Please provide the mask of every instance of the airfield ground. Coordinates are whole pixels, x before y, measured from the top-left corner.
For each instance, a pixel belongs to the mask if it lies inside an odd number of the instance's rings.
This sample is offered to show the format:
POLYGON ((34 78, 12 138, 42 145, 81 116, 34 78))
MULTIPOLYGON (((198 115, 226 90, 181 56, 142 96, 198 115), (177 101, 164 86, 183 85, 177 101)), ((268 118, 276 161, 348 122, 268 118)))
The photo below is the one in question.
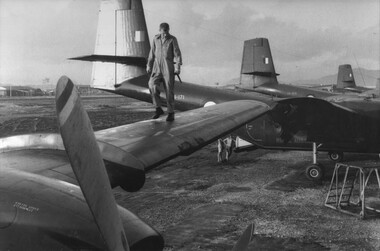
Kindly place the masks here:
MULTIPOLYGON (((249 247, 253 250, 380 250, 380 219, 375 219, 363 221, 351 216, 341 214, 323 206, 334 165, 324 153, 320 155, 321 162, 330 170, 321 184, 310 183, 303 175, 303 168, 310 162, 311 154, 306 152, 290 152, 258 150, 253 152, 234 154, 230 162, 221 164, 216 163, 216 149, 215 144, 206 147, 188 157, 181 157, 171 161, 148 173, 145 187, 141 191, 134 193, 127 193, 119 189, 115 189, 115 196, 118 203, 136 213, 163 234, 166 242, 166 250, 230 250, 239 236, 250 223, 254 221, 256 237, 249 247)), ((0 99, 0 137, 35 132, 57 132, 54 98, 34 98, 24 99, 0 99)), ((152 114, 152 105, 121 97, 105 96, 84 98, 85 107, 88 111, 95 130, 116 126, 149 118, 152 114)), ((348 155, 349 159, 359 158, 355 155, 348 155)))

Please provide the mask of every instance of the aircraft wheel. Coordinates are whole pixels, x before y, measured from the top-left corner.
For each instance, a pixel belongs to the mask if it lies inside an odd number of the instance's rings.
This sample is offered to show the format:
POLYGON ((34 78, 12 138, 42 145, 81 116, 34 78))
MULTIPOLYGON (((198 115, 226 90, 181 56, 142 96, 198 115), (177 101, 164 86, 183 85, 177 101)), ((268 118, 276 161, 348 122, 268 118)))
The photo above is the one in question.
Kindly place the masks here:
POLYGON ((343 152, 329 152, 328 154, 330 159, 333 161, 338 162, 342 161, 344 156, 343 152))
POLYGON ((307 178, 312 181, 321 181, 322 178, 324 173, 323 166, 320 164, 312 164, 306 168, 305 173, 307 178))

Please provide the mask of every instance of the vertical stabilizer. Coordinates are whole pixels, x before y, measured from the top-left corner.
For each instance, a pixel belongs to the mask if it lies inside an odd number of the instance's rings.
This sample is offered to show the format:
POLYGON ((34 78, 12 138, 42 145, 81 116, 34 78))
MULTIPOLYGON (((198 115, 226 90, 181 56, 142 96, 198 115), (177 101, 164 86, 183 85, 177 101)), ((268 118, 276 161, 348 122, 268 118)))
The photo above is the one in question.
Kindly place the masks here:
POLYGON ((354 76, 351 65, 347 64, 343 65, 340 65, 339 67, 337 81, 337 88, 340 89, 348 88, 352 88, 356 87, 354 76))
POLYGON ((119 58, 126 57, 147 58, 150 50, 150 46, 143 6, 141 0, 102 0, 100 6, 95 50, 94 55, 111 56, 115 58, 114 62, 94 62, 93 66, 92 79, 94 87, 112 87, 130 78, 141 76, 146 73, 144 66, 130 65, 121 63, 117 63, 119 58))
POLYGON ((240 82, 241 87, 247 89, 251 89, 259 86, 263 84, 278 84, 277 77, 274 66, 268 39, 264 38, 255 38, 257 39, 245 40, 244 45, 242 63, 241 69, 240 82))

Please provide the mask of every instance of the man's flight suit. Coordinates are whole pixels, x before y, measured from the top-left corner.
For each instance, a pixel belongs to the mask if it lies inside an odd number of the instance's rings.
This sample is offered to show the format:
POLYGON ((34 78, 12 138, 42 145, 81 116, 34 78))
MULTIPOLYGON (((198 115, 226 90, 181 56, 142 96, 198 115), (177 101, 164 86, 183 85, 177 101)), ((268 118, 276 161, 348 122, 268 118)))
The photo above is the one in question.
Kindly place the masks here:
POLYGON ((154 37, 151 50, 149 55, 148 62, 148 67, 152 68, 152 73, 149 82, 149 86, 152 97, 153 103, 157 109, 161 107, 159 86, 162 81, 166 92, 167 106, 167 113, 174 113, 174 82, 175 78, 174 71, 175 67, 179 68, 182 63, 181 51, 180 51, 177 40, 173 35, 167 34, 163 39, 160 34, 154 37))

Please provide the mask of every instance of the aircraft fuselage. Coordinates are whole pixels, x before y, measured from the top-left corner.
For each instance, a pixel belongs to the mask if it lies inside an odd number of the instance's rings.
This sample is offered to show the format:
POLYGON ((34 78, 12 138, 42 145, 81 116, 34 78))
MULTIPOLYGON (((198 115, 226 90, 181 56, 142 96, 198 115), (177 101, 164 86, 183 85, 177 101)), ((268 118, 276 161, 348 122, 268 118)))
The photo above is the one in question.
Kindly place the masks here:
MULTIPOLYGON (((341 97, 337 98, 333 95, 329 93, 293 86, 279 85, 281 89, 273 90, 272 100, 266 95, 253 91, 240 89, 236 90, 208 87, 193 84, 176 82, 175 91, 176 109, 183 111, 234 100, 248 100, 252 99, 264 102, 270 105, 274 105, 276 100, 280 100, 274 96, 303 97, 311 96, 336 102, 352 109, 361 110, 376 121, 380 118, 380 101, 370 101, 363 105, 362 99, 353 98, 348 100, 341 97)), ((266 114, 236 131, 236 134, 241 138, 261 148, 269 149, 296 150, 303 150, 308 151, 312 150, 312 142, 305 131, 299 131, 289 139, 284 139, 282 129, 278 122, 276 122, 270 114, 266 114)), ((346 135, 334 143, 322 144, 318 151, 336 151, 345 152, 376 153, 380 151, 379 142, 380 142, 379 133, 373 132, 373 136, 363 135, 346 135)), ((149 77, 145 75, 138 78, 127 81, 116 88, 115 93, 130 97, 147 102, 152 102, 149 90, 147 84, 149 77)), ((366 122, 361 123, 359 120, 357 127, 361 130, 368 131, 366 122)), ((165 94, 163 90, 161 94, 163 104, 165 104, 165 94)), ((342 128, 346 125, 336 125, 336 127, 342 128)), ((269 94, 264 91, 261 92, 269 94)))
POLYGON ((285 84, 277 84, 267 83, 269 84, 264 84, 253 88, 252 91, 276 97, 284 98, 291 97, 306 97, 325 98, 334 95, 334 94, 324 91, 308 88, 297 86, 285 84))

